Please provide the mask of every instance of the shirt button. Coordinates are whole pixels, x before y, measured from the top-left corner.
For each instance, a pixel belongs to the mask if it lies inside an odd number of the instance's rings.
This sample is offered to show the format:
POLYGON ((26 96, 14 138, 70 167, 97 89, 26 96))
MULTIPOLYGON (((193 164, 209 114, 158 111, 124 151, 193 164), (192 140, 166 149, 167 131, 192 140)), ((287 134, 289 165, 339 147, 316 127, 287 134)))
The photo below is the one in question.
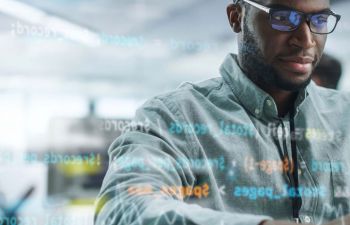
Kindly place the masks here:
POLYGON ((302 160, 299 164, 301 169, 306 169, 306 167, 307 167, 305 162, 303 161, 302 160))
POLYGON ((298 175, 301 175, 302 174, 302 170, 300 169, 298 169, 298 175))
POLYGON ((259 114, 260 112, 260 110, 259 109, 255 109, 255 114, 259 114))
POLYGON ((311 223, 311 218, 309 216, 305 216, 304 219, 305 223, 311 223))
POLYGON ((272 101, 268 99, 267 102, 267 104, 268 106, 272 106, 272 101))

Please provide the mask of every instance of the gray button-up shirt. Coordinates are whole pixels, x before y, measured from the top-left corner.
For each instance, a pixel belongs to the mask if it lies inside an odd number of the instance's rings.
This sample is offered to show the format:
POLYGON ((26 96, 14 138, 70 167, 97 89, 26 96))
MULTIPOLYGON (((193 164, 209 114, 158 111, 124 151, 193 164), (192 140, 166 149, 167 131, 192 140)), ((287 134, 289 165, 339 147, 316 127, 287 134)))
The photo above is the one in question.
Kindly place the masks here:
POLYGON ((348 133, 350 126, 350 95, 336 91, 318 87, 312 82, 299 94, 295 104, 295 135, 290 134, 290 117, 279 118, 276 105, 272 97, 259 88, 244 75, 237 63, 234 55, 228 55, 220 69, 221 77, 212 79, 196 84, 186 83, 175 91, 155 97, 144 104, 137 112, 133 123, 109 148, 110 164, 96 206, 95 224, 111 224, 128 225, 137 224, 223 225, 255 225, 266 219, 292 220, 292 198, 298 194, 292 184, 290 173, 294 170, 291 158, 291 137, 295 137, 297 150, 299 182, 299 195, 302 200, 300 215, 301 222, 320 224, 345 214, 349 213, 349 168, 350 139, 348 133))

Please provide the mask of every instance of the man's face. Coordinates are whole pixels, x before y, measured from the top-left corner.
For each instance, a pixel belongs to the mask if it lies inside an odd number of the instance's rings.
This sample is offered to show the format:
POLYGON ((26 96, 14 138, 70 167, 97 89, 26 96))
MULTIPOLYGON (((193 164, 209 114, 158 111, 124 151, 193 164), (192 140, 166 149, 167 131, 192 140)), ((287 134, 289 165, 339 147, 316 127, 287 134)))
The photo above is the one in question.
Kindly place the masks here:
MULTIPOLYGON (((296 31, 284 32, 272 29, 269 20, 269 15, 263 11, 252 6, 244 2, 245 8, 243 18, 243 23, 242 30, 239 36, 239 61, 242 68, 247 75, 257 83, 265 87, 282 90, 291 91, 296 91, 306 86, 311 81, 311 74, 321 57, 327 37, 328 35, 312 34, 305 20, 296 31)), ((259 3, 269 7, 273 7, 277 5, 287 6, 288 7, 304 13, 318 12, 323 10, 329 8, 329 0, 260 0, 259 3)))

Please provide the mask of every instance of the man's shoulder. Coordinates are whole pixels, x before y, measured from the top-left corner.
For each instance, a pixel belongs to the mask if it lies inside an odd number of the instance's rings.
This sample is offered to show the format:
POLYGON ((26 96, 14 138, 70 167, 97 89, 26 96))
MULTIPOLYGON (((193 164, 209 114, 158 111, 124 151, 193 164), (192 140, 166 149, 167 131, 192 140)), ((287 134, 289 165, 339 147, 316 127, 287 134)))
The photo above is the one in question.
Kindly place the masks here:
POLYGON ((312 84, 312 91, 314 98, 314 100, 328 108, 332 106, 340 105, 344 106, 344 104, 350 105, 350 92, 343 91, 326 88, 318 86, 314 84, 313 86, 312 84))
POLYGON ((226 91, 222 89, 225 89, 223 79, 220 77, 216 77, 209 79, 199 82, 191 83, 193 82, 184 82, 178 87, 174 90, 155 96, 154 99, 158 99, 164 101, 175 101, 195 99, 203 98, 207 98, 209 95, 224 91, 226 91))
POLYGON ((190 82, 186 82, 182 83, 179 87, 171 91, 161 94, 155 96, 149 99, 141 108, 153 110, 157 111, 161 110, 163 111, 165 110, 172 114, 176 114, 181 112, 185 114, 192 114, 195 112, 204 112, 209 110, 213 110, 213 108, 219 108, 225 105, 226 101, 235 102, 235 98, 230 88, 224 81, 221 77, 216 77, 199 82, 192 83, 190 82))

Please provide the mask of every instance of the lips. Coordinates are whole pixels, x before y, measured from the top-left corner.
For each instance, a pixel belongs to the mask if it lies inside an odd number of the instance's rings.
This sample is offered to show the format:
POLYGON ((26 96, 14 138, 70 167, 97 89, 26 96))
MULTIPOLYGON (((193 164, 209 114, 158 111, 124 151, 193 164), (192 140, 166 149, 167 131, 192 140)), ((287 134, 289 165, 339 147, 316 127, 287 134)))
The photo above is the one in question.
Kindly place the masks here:
POLYGON ((279 59, 281 63, 282 67, 291 72, 300 74, 304 74, 311 73, 312 68, 312 64, 314 61, 314 57, 310 56, 289 56, 285 57, 280 57, 279 59))

